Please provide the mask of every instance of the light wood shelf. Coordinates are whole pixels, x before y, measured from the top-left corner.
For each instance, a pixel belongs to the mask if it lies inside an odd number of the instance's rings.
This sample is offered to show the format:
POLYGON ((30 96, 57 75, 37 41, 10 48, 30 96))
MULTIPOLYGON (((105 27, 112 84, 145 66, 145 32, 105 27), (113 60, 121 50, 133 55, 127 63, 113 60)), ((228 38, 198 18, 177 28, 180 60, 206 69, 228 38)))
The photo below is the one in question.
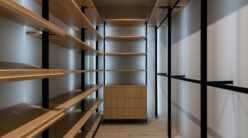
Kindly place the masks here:
MULTIPOLYGON (((36 29, 43 30, 50 32, 50 39, 53 43, 63 47, 81 50, 86 50, 96 52, 98 52, 93 49, 79 39, 73 36, 66 32, 61 28, 54 24, 44 19, 38 15, 23 7, 13 0, 0 0, 0 14, 5 17, 21 24, 26 25, 32 27, 36 29)), ((27 33, 33 35, 31 36, 41 37, 41 31, 37 31, 35 32, 29 32, 27 33)))
POLYGON ((52 126, 51 125, 49 133, 49 137, 61 137, 70 138, 75 137, 78 133, 78 132, 81 128, 81 127, 85 125, 87 121, 88 121, 95 111, 98 108, 102 101, 101 100, 97 100, 91 107, 88 111, 80 112, 82 111, 75 112, 71 112, 67 113, 64 117, 52 126))
POLYGON ((126 53, 122 52, 115 52, 113 53, 105 53, 105 56, 146 56, 146 53, 132 52, 124 52, 126 53))
MULTIPOLYGON (((98 33, 89 20, 81 11, 80 9, 74 0, 64 0, 62 3, 61 0, 49 0, 49 9, 53 15, 57 17, 66 24, 72 27, 79 28, 86 28, 89 33, 91 37, 88 37, 94 40, 97 40, 102 38, 102 36, 98 33)), ((36 2, 40 4, 42 3, 41 0, 35 0, 36 2)))
POLYGON ((107 36, 104 38, 108 41, 145 41, 146 40, 146 36, 107 36))
POLYGON ((55 34, 62 36, 65 36, 66 34, 63 30, 63 29, 48 21, 42 18, 38 15, 25 8, 18 4, 13 0, 0 0, 0 15, 4 17, 19 23, 25 25, 38 29, 43 30, 49 31, 50 33, 55 34))
MULTIPOLYGON (((172 5, 176 2, 175 1, 165 0, 157 0, 150 16, 149 21, 148 19, 148 24, 150 24, 156 26, 160 25, 161 21, 162 23, 163 18, 167 16, 168 10, 167 6, 174 6, 172 5)), ((178 7, 180 8, 175 8, 172 14, 173 17, 175 17, 183 8, 190 0, 182 0, 178 3, 178 7)))
POLYGON ((104 71, 115 72, 141 72, 142 70, 142 72, 147 70, 141 69, 107 69, 104 71))
POLYGON ((44 130, 57 121, 65 114, 61 111, 54 111, 46 110, 37 106, 26 104, 20 104, 2 110, 0 111, 1 125, 0 137, 12 138, 17 137, 34 137, 38 135, 44 130))
POLYGON ((0 82, 17 81, 22 80, 26 80, 42 78, 47 78, 60 76, 65 75, 65 70, 61 69, 41 69, 35 66, 28 65, 26 64, 10 62, 0 62, 0 82))
POLYGON ((93 138, 93 136, 96 132, 98 127, 100 124, 102 119, 102 115, 96 113, 95 112, 87 122, 84 127, 84 131, 79 133, 74 137, 77 138, 93 138))
POLYGON ((107 25, 116 26, 144 26, 147 20, 145 19, 106 19, 105 21, 107 25))
POLYGON ((49 104, 50 102, 50 108, 53 109, 51 108, 66 110, 78 104, 79 103, 88 96, 95 92, 97 90, 103 86, 100 85, 96 85, 98 86, 88 86, 85 91, 77 90, 73 92, 68 92, 55 97, 51 99, 50 98, 49 104))
POLYGON ((99 25, 103 23, 103 22, 100 15, 97 10, 92 0, 74 0, 79 7, 87 7, 85 15, 86 15, 91 22, 92 23, 95 25, 99 25))

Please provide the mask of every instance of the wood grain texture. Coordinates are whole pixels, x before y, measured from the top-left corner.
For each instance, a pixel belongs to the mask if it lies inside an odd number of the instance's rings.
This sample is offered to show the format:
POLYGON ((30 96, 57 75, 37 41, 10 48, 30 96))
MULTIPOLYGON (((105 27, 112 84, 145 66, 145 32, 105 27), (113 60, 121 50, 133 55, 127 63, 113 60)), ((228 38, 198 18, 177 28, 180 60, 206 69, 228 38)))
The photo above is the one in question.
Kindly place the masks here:
POLYGON ((77 135, 77 134, 81 128, 81 127, 85 125, 87 121, 88 121, 95 111, 99 106, 101 104, 101 100, 97 100, 87 111, 83 112, 80 111, 76 112, 70 112, 65 115, 65 117, 60 120, 55 124, 51 127, 50 126, 49 136, 53 138, 60 138, 62 137, 67 138, 71 138, 77 135))
POLYGON ((146 37, 147 36, 107 36, 104 38, 108 41, 145 41, 146 37))
POLYGON ((144 26, 147 20, 145 19, 106 19, 105 21, 107 25, 116 26, 144 26))
POLYGON ((5 126, 2 126, 0 132, 0 136, 4 138, 23 137, 28 137, 31 135, 38 135, 41 131, 46 129, 51 124, 55 122, 63 116, 63 113, 60 111, 51 111, 40 108, 41 107, 25 104, 21 104, 5 109, 4 109, 0 111, 1 119, 1 124, 5 126))
POLYGON ((42 30, 45 30, 51 33, 56 34, 61 36, 65 36, 65 31, 64 33, 63 29, 48 21, 44 19, 40 16, 34 13, 18 4, 13 0, 0 0, 0 12, 1 16, 5 16, 4 17, 19 23, 25 25, 42 30))
POLYGON ((104 119, 146 119, 147 117, 147 95, 146 86, 125 85, 121 86, 114 85, 112 86, 105 86, 104 89, 104 119))
MULTIPOLYGON (((75 2, 74 0, 63 0, 63 2, 60 1, 62 0, 49 0, 49 4, 50 10, 53 15, 57 17, 62 21, 69 26, 79 28, 83 28, 87 29, 89 34, 93 40, 101 39, 102 37, 96 30, 91 23, 87 17, 81 11, 81 10, 75 2)), ((41 0, 34 0, 38 3, 41 4, 41 0)))

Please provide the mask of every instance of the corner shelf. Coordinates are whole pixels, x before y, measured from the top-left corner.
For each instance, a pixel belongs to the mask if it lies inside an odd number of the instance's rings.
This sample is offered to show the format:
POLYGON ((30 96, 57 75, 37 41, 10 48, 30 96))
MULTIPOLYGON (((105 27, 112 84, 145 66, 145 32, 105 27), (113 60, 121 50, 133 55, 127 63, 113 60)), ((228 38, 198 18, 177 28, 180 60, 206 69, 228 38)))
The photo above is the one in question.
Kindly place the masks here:
POLYGON ((65 114, 61 111, 52 111, 41 108, 40 107, 27 104, 20 104, 1 110, 0 111, 1 125, 2 125, 0 133, 1 138, 2 137, 34 137, 38 135, 44 130, 57 121, 65 114))
POLYGON ((10 62, 0 62, 0 82, 16 81, 23 80, 28 80, 33 79, 44 78, 55 77, 65 75, 65 71, 62 69, 41 69, 35 66, 28 65, 26 64, 10 62))
POLYGON ((52 109, 59 109, 66 110, 74 106, 79 103, 88 96, 95 92, 97 90, 103 86, 99 85, 96 85, 98 86, 87 86, 89 87, 84 90, 86 91, 77 90, 72 92, 68 92, 55 97, 49 100, 51 110, 52 109))
POLYGON ((128 53, 120 52, 114 52, 112 53, 105 53, 105 56, 146 56, 146 53, 132 52, 126 52, 128 53))
MULTIPOLYGON (((97 40, 102 38, 102 37, 96 30, 88 19, 81 11, 77 4, 73 1, 75 0, 64 0, 62 3, 61 0, 49 0, 50 10, 53 15, 57 17, 66 24, 72 27, 79 28, 84 28, 89 30, 91 38, 94 40, 97 40)), ((41 5, 41 0, 34 0, 41 5)))
POLYGON ((146 40, 146 36, 107 36, 104 38, 108 41, 145 41, 146 40))
POLYGON ((147 20, 145 19, 106 19, 105 21, 107 25, 116 26, 145 26, 145 24, 147 20))
POLYGON ((91 107, 89 110, 83 112, 79 111, 75 112, 71 112, 67 113, 64 117, 52 126, 49 129, 49 137, 73 137, 77 135, 79 130, 81 129, 81 127, 85 125, 87 121, 88 121, 95 111, 98 108, 102 101, 101 100, 97 100, 91 107))

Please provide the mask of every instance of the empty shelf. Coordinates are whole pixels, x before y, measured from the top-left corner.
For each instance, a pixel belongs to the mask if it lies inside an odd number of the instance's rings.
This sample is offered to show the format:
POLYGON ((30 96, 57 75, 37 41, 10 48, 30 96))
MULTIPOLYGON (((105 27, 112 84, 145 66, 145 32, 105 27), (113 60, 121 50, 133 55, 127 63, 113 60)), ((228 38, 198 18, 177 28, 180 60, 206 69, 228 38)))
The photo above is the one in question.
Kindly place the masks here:
POLYGON ((49 136, 53 138, 57 138, 66 137, 70 138, 76 136, 79 131, 81 128, 81 127, 85 125, 85 124, 90 118, 95 111, 99 106, 101 102, 99 99, 98 101, 94 103, 88 111, 81 112, 81 111, 74 112, 70 112, 63 117, 65 118, 63 118, 56 123, 52 126, 50 127, 49 136))
POLYGON ((25 104, 21 104, 14 106, 1 110, 0 113, 1 126, 0 135, 2 137, 7 137, 11 138, 16 137, 34 137, 38 135, 44 130, 61 118, 64 114, 60 111, 51 111, 40 108, 41 107, 25 104))
POLYGON ((105 39, 109 41, 144 41, 146 38, 146 36, 106 36, 105 39))
MULTIPOLYGON (((73 1, 75 0, 64 0, 62 3, 61 0, 49 0, 49 5, 51 13, 57 17, 66 24, 72 27, 80 28, 84 28, 88 30, 88 31, 92 37, 89 37, 95 40, 95 39, 99 39, 103 38, 101 36, 96 30, 88 19, 81 11, 77 4, 73 1)), ((41 4, 41 0, 36 0, 37 3, 41 4)))
POLYGON ((62 69, 41 69, 37 67, 19 63, 9 62, 0 62, 0 82, 16 81, 21 80, 26 80, 42 78, 46 78, 60 76, 65 74, 65 71, 62 69))
POLYGON ((106 56, 146 56, 146 53, 137 53, 139 52, 135 53, 128 52, 130 53, 115 52, 116 53, 105 53, 106 56))
POLYGON ((101 122, 102 118, 102 116, 96 113, 95 112, 87 122, 84 127, 84 131, 77 134, 76 137, 77 138, 92 138, 95 133, 96 133, 97 129, 101 122))
POLYGON ((6 18, 10 19, 21 24, 29 26, 37 29, 44 30, 51 32, 53 34, 57 34, 64 37, 65 33, 62 28, 61 28, 50 22, 44 19, 38 15, 32 12, 18 4, 13 0, 0 0, 0 14, 6 18))
POLYGON ((146 22, 146 19, 107 19, 105 20, 107 24, 107 25, 116 26, 142 26, 142 25, 144 26, 146 22))
POLYGON ((77 90, 73 92, 68 92, 53 98, 49 101, 50 105, 50 108, 61 109, 66 110, 78 104, 79 103, 88 96, 95 92, 98 89, 102 87, 100 84, 99 86, 95 86, 90 88, 86 88, 86 90, 82 92, 81 90, 77 90))
POLYGON ((108 71, 112 72, 110 71, 115 72, 134 72, 147 71, 143 69, 107 69, 104 71, 108 71))

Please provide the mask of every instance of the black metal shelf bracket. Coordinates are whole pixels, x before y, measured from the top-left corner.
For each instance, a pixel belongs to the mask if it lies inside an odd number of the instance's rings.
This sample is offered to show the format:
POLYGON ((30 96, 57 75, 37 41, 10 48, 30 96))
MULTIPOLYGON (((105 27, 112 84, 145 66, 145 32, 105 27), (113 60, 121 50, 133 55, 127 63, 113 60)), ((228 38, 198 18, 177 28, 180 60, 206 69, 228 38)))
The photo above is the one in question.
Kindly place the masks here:
MULTIPOLYGON (((158 82, 157 75, 155 75, 155 117, 158 118, 158 82)), ((158 48, 157 50, 158 44, 158 38, 157 37, 158 33, 157 35, 158 31, 157 33, 158 29, 156 25, 154 29, 155 29, 155 74, 157 74, 157 61, 158 57, 157 52, 158 48)))
POLYGON ((147 72, 148 58, 147 50, 148 52, 147 48, 148 44, 147 40, 148 32, 148 25, 146 20, 145 25, 145 34, 146 38, 145 43, 145 52, 146 54, 145 59, 146 57, 145 61, 146 73, 145 77, 146 76, 145 80, 146 78, 145 83, 147 86, 147 77, 148 79, 147 74, 148 76, 147 72))

